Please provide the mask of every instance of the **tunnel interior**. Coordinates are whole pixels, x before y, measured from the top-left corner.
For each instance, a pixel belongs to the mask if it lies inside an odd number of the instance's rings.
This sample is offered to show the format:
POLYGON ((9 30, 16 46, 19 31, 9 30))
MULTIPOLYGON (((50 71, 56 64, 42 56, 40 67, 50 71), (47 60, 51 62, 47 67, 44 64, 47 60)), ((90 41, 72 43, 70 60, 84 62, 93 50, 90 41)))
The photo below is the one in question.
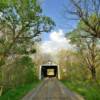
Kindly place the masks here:
POLYGON ((58 77, 58 68, 59 67, 55 66, 51 65, 53 66, 42 66, 41 69, 41 75, 42 79, 48 77, 49 78, 54 77, 58 77))

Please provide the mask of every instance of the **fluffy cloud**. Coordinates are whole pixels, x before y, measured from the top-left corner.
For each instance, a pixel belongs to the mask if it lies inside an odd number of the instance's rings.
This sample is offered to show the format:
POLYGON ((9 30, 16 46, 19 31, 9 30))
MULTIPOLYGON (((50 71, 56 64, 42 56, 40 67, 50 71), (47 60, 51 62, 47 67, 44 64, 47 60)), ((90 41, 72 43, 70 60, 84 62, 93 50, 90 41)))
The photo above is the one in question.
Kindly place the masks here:
POLYGON ((60 50, 63 49, 72 49, 72 47, 69 43, 70 40, 65 38, 63 30, 58 30, 60 31, 55 31, 50 33, 49 38, 49 40, 47 41, 42 42, 40 46, 40 48, 41 48, 43 52, 48 53, 55 53, 60 50))

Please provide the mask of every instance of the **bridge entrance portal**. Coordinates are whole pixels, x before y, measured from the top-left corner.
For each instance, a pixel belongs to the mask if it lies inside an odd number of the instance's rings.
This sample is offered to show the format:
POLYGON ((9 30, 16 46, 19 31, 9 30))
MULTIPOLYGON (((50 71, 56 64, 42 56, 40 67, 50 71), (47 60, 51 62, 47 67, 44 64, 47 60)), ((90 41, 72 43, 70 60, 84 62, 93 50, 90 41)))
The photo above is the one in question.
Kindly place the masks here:
POLYGON ((49 77, 55 77, 59 79, 60 79, 60 75, 59 66, 57 65, 42 65, 41 67, 40 65, 39 78, 39 79, 43 79, 47 77, 51 78, 49 77))

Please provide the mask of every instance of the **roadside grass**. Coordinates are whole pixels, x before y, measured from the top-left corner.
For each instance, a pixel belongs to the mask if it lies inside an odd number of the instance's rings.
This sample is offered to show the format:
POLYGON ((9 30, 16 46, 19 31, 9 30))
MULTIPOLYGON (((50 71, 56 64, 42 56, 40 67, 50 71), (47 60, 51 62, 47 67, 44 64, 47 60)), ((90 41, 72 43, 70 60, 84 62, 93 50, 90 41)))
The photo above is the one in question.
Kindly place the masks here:
POLYGON ((71 90, 76 92, 77 93, 78 93, 83 96, 85 100, 100 100, 100 85, 95 84, 90 82, 86 82, 82 81, 76 82, 68 80, 62 80, 62 81, 66 87, 67 87, 71 90))
POLYGON ((1 96, 0 95, 0 100, 21 100, 23 96, 25 96, 28 92, 34 88, 36 88, 36 86, 41 82, 37 80, 35 81, 34 82, 30 84, 26 84, 21 86, 19 86, 13 89, 10 89, 1 96))

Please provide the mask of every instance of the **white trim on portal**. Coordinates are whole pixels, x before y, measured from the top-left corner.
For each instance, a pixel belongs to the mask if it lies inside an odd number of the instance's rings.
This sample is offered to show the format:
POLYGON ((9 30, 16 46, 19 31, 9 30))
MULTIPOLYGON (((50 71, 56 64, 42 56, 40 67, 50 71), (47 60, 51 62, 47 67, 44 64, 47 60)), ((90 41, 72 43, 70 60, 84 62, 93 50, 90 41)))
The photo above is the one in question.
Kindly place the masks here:
POLYGON ((58 64, 58 78, 60 81, 60 68, 58 64))
POLYGON ((41 70, 42 66, 40 66, 39 71, 39 80, 43 79, 42 78, 41 75, 41 70))

